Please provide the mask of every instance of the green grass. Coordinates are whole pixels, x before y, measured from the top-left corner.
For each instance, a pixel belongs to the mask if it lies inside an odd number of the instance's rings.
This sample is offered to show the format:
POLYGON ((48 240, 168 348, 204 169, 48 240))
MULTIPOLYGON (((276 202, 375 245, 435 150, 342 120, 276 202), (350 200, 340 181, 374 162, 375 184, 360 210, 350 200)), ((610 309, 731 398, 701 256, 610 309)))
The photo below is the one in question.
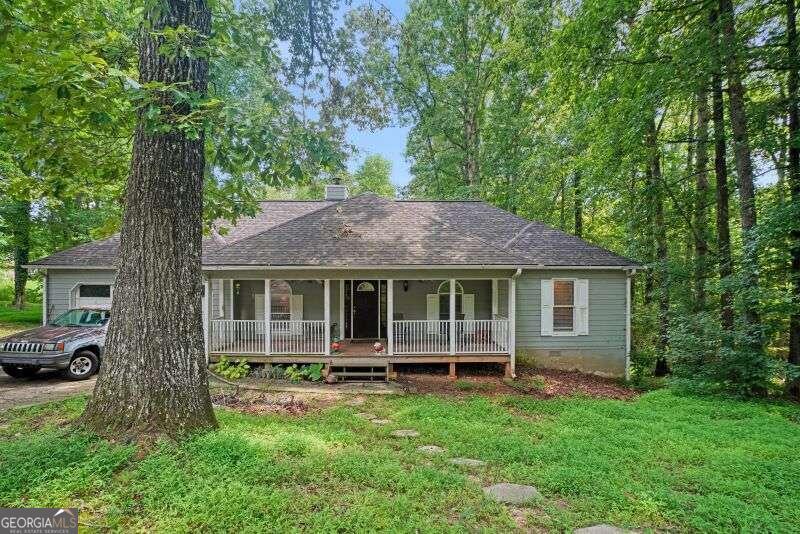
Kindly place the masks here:
POLYGON ((517 526, 506 507, 484 499, 480 486, 503 481, 536 485, 546 499, 522 511, 528 527, 560 531, 600 522, 632 528, 708 531, 795 531, 800 498, 800 414, 797 406, 680 396, 663 389, 628 402, 582 398, 536 400, 526 396, 445 398, 432 396, 370 397, 364 407, 337 405, 299 417, 243 415, 225 410, 218 411, 220 429, 177 444, 165 443, 138 459, 132 446, 116 445, 70 430, 63 423, 81 412, 82 398, 0 414, 0 506, 81 506, 83 521, 110 530, 215 531, 506 531, 517 526), (486 460, 487 467, 471 471, 446 462, 456 455, 486 460), (392 419, 392 425, 378 426, 353 415, 362 410, 392 419), (446 455, 429 457, 415 451, 420 444, 435 444, 447 448, 446 455), (422 435, 411 440, 390 437, 391 429, 416 428, 422 435))
POLYGON ((19 331, 35 327, 41 325, 42 317, 42 303, 32 303, 26 304, 23 310, 19 310, 8 303, 0 303, 0 338, 4 337, 19 331))

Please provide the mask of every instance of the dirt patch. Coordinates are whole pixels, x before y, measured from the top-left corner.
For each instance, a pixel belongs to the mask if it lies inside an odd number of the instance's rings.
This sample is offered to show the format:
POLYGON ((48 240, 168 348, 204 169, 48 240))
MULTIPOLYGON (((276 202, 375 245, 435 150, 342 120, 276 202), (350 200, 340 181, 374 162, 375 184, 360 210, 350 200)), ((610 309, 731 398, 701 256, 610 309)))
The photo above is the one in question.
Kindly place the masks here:
POLYGON ((511 381, 505 380, 500 376, 487 374, 481 370, 461 372, 455 381, 449 380, 446 375, 421 373, 400 374, 396 380, 415 392, 457 396, 473 395, 477 394, 490 396, 511 394, 528 395, 540 398, 566 397, 578 394, 599 398, 607 398, 624 400, 636 397, 638 392, 619 384, 616 380, 578 372, 544 369, 523 368, 518 370, 517 380, 511 381))
POLYGON ((266 395, 247 396, 228 394, 216 394, 211 397, 213 405, 229 408, 239 412, 253 415, 274 414, 302 415, 308 412, 310 409, 309 405, 293 396, 278 397, 266 395))

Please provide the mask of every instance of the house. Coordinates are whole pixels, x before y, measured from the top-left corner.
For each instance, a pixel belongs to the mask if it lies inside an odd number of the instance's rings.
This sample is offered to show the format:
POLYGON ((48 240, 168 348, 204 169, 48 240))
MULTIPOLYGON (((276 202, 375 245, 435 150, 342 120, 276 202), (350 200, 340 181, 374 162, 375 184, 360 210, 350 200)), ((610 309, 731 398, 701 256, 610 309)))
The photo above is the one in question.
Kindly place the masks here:
MULTIPOLYGON (((480 201, 439 201, 387 200, 368 193, 349 198, 342 186, 328 186, 325 201, 262 201, 260 213, 226 229, 220 224, 203 242, 204 318, 207 351, 210 362, 226 355, 264 363, 327 363, 342 375, 371 376, 392 373, 395 363, 447 363, 453 376, 458 363, 491 362, 504 364, 508 376, 514 373, 517 359, 530 358, 539 366, 578 370, 610 376, 626 375, 630 349, 630 280, 639 265, 632 261, 538 222, 530 221, 480 201), (331 341, 342 339, 341 350, 332 354, 331 341), (379 340, 385 349, 377 354, 372 343, 379 340)), ((68 249, 31 263, 28 267, 44 271, 44 322, 72 307, 111 303, 119 236, 68 249)))

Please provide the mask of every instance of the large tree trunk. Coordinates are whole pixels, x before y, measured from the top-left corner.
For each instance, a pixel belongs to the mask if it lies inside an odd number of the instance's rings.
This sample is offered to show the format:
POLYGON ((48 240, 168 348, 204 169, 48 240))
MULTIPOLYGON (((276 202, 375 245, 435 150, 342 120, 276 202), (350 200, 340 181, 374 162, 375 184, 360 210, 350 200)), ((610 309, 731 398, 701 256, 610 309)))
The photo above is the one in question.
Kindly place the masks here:
POLYGON ((760 324, 758 309, 758 265, 756 237, 754 232, 757 221, 755 195, 754 178, 749 143, 745 105, 745 90, 742 79, 735 25, 734 12, 731 0, 719 0, 722 48, 727 72, 730 118, 740 198, 740 213, 743 243, 742 268, 742 285, 748 290, 743 292, 744 320, 750 328, 749 334, 760 340, 759 330, 760 324))
POLYGON ((30 250, 31 204, 28 200, 14 200, 10 209, 11 233, 13 253, 14 285, 14 306, 21 311, 25 304, 25 291, 28 278, 28 270, 24 267, 29 261, 30 250))
MULTIPOLYGON (((787 173, 789 177, 791 199, 796 209, 800 204, 800 122, 798 76, 798 49, 796 19, 796 8, 794 0, 786 0, 787 22, 787 39, 788 57, 791 63, 787 75, 788 119, 789 140, 788 161, 787 173)), ((800 223, 796 218, 790 233, 791 244, 791 270, 793 301, 795 307, 790 316, 789 345, 788 361, 793 364, 800 365, 800 223)), ((795 380, 789 387, 789 393, 800 399, 800 380, 795 380)))
POLYGON ((649 126, 646 142, 649 154, 649 164, 651 181, 650 186, 654 211, 653 216, 653 227, 656 249, 656 264, 658 292, 658 311, 659 333, 656 348, 658 353, 654 372, 655 376, 664 376, 669 373, 669 369, 666 354, 669 343, 669 289, 670 285, 667 262, 668 258, 667 240, 663 198, 663 179, 661 169, 661 160, 658 147, 655 120, 653 119, 649 126))
MULTIPOLYGON (((140 115, 134 141, 131 170, 127 186, 114 298, 103 366, 93 396, 80 421, 99 434, 117 439, 135 439, 156 435, 179 437, 191 431, 216 427, 207 384, 201 311, 201 279, 202 195, 204 167, 204 137, 201 133, 192 137, 175 128, 176 121, 191 111, 188 105, 174 103, 169 93, 156 94, 163 118, 158 132, 140 115)), ((208 62, 204 54, 211 16, 205 0, 165 0, 154 4, 148 9, 140 40, 139 59, 140 77, 143 84, 153 82, 178 85, 182 90, 204 95, 207 89, 208 62), (164 41, 159 35, 164 29, 184 26, 198 33, 187 45, 194 49, 192 54, 175 56, 158 49, 164 41)))
POLYGON ((573 177, 574 205, 574 234, 578 237, 582 237, 583 221, 583 195, 581 187, 581 175, 580 170, 575 170, 573 177))
POLYGON ((708 257, 708 207, 709 203, 708 158, 708 125, 709 113, 706 80, 704 80, 697 94, 697 111, 696 144, 694 168, 695 180, 695 201, 693 222, 694 230, 694 309, 698 312, 703 311, 706 306, 705 284, 707 276, 708 257))
POLYGON ((712 9, 710 15, 710 24, 713 41, 711 45, 714 68, 712 74, 712 115, 714 127, 714 154, 716 209, 717 252, 720 278, 723 286, 720 296, 721 326, 724 331, 732 331, 734 323, 733 298, 732 292, 726 285, 733 273, 733 265, 731 251, 729 211, 729 198, 726 138, 724 119, 724 99, 723 94, 717 18, 717 11, 712 9))

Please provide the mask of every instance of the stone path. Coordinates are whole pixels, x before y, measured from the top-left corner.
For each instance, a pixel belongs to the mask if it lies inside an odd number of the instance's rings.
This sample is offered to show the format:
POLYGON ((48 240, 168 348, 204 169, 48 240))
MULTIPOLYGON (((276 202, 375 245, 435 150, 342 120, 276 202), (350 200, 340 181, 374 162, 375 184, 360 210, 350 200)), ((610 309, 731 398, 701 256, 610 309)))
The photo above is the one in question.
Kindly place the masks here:
POLYGON ((624 530, 614 526, 605 524, 599 524, 574 530, 574 534, 624 534, 630 531, 624 530))
POLYGON ((498 502, 509 504, 525 504, 543 497, 536 488, 532 486, 514 484, 510 483, 501 483, 482 488, 487 497, 498 502))
POLYGON ((417 448, 417 451, 426 454, 440 454, 445 452, 444 448, 434 445, 424 445, 417 448))
POLYGON ((390 424, 391 422, 391 420, 387 419, 372 419, 372 423, 379 425, 383 425, 390 424))
POLYGON ((396 430, 391 433, 394 437, 417 437, 420 435, 418 431, 406 429, 396 430))
POLYGON ((374 414, 364 412, 360 412, 355 414, 356 416, 357 417, 369 420, 373 420, 377 418, 378 416, 374 414))
POLYGON ((479 467, 487 465, 484 461, 475 459, 457 457, 450 460, 451 463, 456 465, 468 467, 479 467))

